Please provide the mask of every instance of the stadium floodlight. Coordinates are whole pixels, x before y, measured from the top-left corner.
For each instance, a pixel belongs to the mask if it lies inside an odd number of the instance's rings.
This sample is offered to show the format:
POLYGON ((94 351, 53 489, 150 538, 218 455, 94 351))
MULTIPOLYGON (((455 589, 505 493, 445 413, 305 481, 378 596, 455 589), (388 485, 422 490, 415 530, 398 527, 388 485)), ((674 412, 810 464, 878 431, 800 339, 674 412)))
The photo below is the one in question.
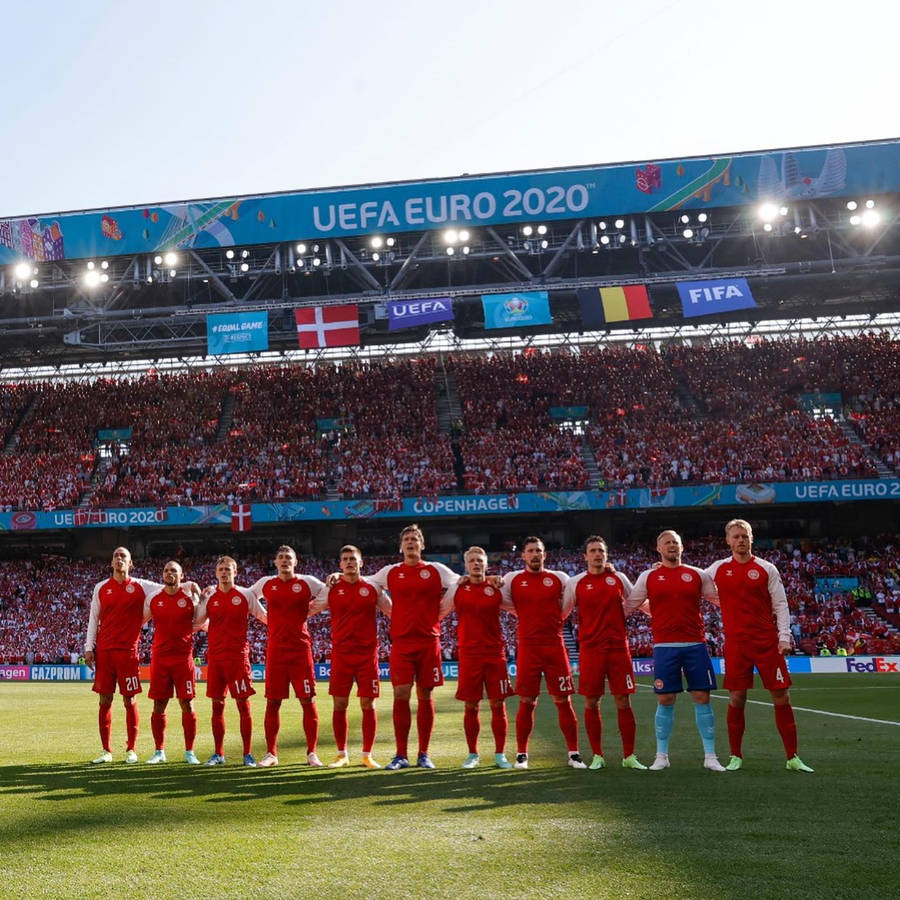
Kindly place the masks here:
POLYGON ((227 249, 225 255, 228 260, 232 260, 234 258, 235 254, 233 249, 227 249))
POLYGON ((455 229, 448 229, 444 232, 443 236, 445 243, 450 244, 455 244, 460 239, 458 231, 455 229))
POLYGON ((681 223, 686 225, 690 222, 690 218, 688 214, 683 214, 680 218, 681 223))
POLYGON ((370 246, 374 249, 380 249, 384 244, 384 239, 379 236, 373 236, 370 242, 370 246))
POLYGON ((241 272, 245 273, 249 271, 250 267, 248 263, 246 262, 242 262, 240 266, 240 268, 241 272))
POLYGON ((759 217, 763 222, 770 223, 778 216, 778 209, 774 204, 766 202, 759 207, 758 212, 759 217))
POLYGON ((620 229, 624 228, 625 223, 623 219, 620 218, 615 220, 615 227, 616 229, 620 229))
POLYGON ((449 256, 453 256, 455 251, 454 247, 449 245, 446 249, 446 254, 449 256))
POLYGON ((171 278, 175 278, 177 274, 177 270, 173 268, 169 270, 169 277, 171 278))
POLYGON ((522 233, 526 236, 531 236, 533 232, 533 229, 531 225, 527 225, 522 227, 522 233))
POLYGON ((707 213, 701 212, 698 216, 698 221, 702 224, 707 222, 709 217, 707 213))
POLYGON ((625 234, 622 234, 618 235, 618 243, 621 244, 625 244, 628 239, 626 235, 625 234))
POLYGON ((315 257, 314 257, 312 261, 312 265, 317 268, 321 265, 322 260, 317 256, 315 257))
POLYGON ((391 248, 394 247, 396 243, 395 238, 391 237, 390 237, 386 239, 386 243, 387 247, 391 248))
POLYGON ((16 263, 14 270, 15 278, 19 281, 24 282, 32 273, 32 264, 25 262, 16 263))
POLYGON ((867 209, 873 209, 875 206, 875 201, 871 199, 869 199, 865 201, 865 205, 867 209))
POLYGON ((460 230, 458 235, 460 242, 464 243, 469 241, 470 236, 470 232, 464 229, 460 230))
POLYGON ((470 252, 470 246, 466 245, 462 247, 462 253, 467 256, 470 252))
POLYGON ((857 202, 855 200, 851 200, 847 202, 846 207, 849 211, 855 211, 858 206, 857 202))
POLYGON ((860 225, 862 220, 861 215, 856 215, 851 216, 849 220, 851 225, 856 226, 860 225))
POLYGON ((93 269, 88 269, 83 276, 83 281, 86 287, 91 288, 89 289, 96 288, 100 283, 100 273, 93 269))
POLYGON ((95 265, 94 261, 88 261, 86 265, 86 268, 90 271, 94 270, 95 269, 95 265))
POLYGON ((29 285, 32 289, 36 289, 39 285, 39 282, 37 278, 32 278, 29 283, 29 285))
POLYGON ((694 231, 690 228, 685 228, 682 233, 684 238, 690 240, 694 235, 694 231))
POLYGON ((246 259, 250 257, 250 252, 248 249, 244 249, 241 251, 241 255, 242 259, 246 259))
POLYGON ((874 227, 880 222, 881 218, 880 214, 877 210, 869 208, 862 215, 862 224, 867 227, 874 227))
POLYGON ((602 220, 598 222, 598 228, 602 231, 606 230, 607 228, 607 223, 602 220))
POLYGON ((109 263, 107 260, 103 260, 102 262, 101 260, 100 266, 102 270, 107 270, 109 267, 109 263))
POLYGON ((298 258, 295 263, 297 268, 303 268, 305 264, 304 260, 302 258, 298 258))
POLYGON ((107 273, 104 272, 99 275, 99 279, 101 283, 106 283, 109 281, 109 277, 107 273))
POLYGON ((600 243, 604 245, 608 245, 610 242, 610 237, 605 234, 600 236, 600 243))
POLYGON ((163 260, 165 262, 166 266, 171 267, 175 266, 178 260, 177 256, 174 252, 170 251, 165 254, 163 260))
POLYGON ((163 263, 163 257, 160 255, 156 255, 153 260, 155 264, 159 266, 163 263))
POLYGON ((538 235, 545 235, 547 232, 547 226, 543 224, 537 226, 537 231, 538 235))
POLYGON ((763 230, 767 232, 771 232, 773 229, 772 223, 770 222, 765 222, 763 226, 763 230))
POLYGON ((547 249, 549 246, 549 242, 545 239, 540 242, 541 249, 547 249))
POLYGON ((307 250, 306 244, 302 243, 298 243, 295 248, 297 254, 305 254, 307 250))
POLYGON ((779 209, 779 214, 782 216, 786 216, 788 213, 788 208, 785 206, 781 206, 779 209))
POLYGON ((376 251, 371 253, 371 257, 372 261, 377 262, 380 260, 380 254, 376 251))

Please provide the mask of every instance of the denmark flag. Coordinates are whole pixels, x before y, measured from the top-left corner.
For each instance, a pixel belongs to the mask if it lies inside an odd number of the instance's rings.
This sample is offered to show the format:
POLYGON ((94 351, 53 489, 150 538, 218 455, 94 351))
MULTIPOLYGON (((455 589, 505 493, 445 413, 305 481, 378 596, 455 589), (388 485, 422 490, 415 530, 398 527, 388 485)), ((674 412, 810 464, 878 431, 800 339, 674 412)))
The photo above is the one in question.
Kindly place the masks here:
POLYGON ((304 308, 295 310, 299 346, 303 349, 338 346, 355 346, 361 344, 358 315, 358 307, 355 303, 335 306, 304 308))
POLYGON ((250 503, 231 506, 231 530, 237 532, 250 531, 252 526, 252 515, 250 503))

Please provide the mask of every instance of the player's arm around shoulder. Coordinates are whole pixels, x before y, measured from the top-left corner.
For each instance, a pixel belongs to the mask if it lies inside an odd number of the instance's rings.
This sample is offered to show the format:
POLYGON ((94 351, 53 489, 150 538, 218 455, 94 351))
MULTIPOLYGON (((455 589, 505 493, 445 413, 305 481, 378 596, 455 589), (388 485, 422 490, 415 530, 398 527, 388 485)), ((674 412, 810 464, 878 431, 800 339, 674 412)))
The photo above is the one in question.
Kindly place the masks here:
POLYGON ((579 583, 584 577, 586 573, 579 573, 568 580, 565 585, 562 597, 562 615, 564 619, 570 615, 576 604, 576 590, 579 583))
POLYGON ((696 568, 701 580, 701 594, 702 598, 718 606, 720 605, 720 601, 716 585, 713 579, 707 570, 696 568))
POLYGON ((255 618, 264 624, 267 624, 267 611, 260 598, 262 590, 260 586, 259 596, 254 589, 269 579, 263 577, 250 588, 236 586, 236 590, 246 598, 248 603, 249 613, 255 618))
POLYGON ((431 562, 430 565, 436 569, 440 576, 442 585, 445 590, 458 583, 461 576, 442 563, 438 562, 431 562))
POLYGON ((392 616, 392 601, 390 597, 384 589, 372 579, 367 576, 362 579, 376 591, 376 608, 380 610, 383 614, 389 618, 392 616))
POLYGON ((624 610, 627 615, 639 609, 649 616, 650 614, 650 607, 647 588, 649 576, 652 570, 646 570, 639 575, 637 580, 632 587, 624 603, 624 610))
POLYGON ((329 599, 330 587, 322 583, 322 586, 313 597, 310 602, 308 610, 308 617, 319 614, 329 608, 329 599))
POLYGON ((451 585, 444 594, 441 600, 439 608, 439 619, 442 619, 455 609, 455 597, 458 590, 462 583, 458 581, 457 583, 451 585))
POLYGON ((511 613, 516 614, 516 609, 512 594, 512 582, 517 572, 508 572, 502 579, 500 588, 501 594, 501 608, 511 613))

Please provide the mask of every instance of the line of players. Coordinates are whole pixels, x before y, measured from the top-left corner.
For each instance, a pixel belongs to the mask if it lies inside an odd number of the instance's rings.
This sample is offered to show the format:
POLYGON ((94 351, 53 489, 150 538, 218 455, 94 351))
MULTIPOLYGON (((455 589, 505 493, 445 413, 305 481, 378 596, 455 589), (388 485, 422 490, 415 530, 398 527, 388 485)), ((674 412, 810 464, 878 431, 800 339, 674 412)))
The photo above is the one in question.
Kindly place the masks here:
POLYGON ((99 729, 103 751, 93 763, 110 763, 111 706, 117 685, 126 710, 126 763, 135 763, 140 685, 137 648, 143 624, 153 617, 155 625, 150 671, 151 725, 156 748, 148 764, 165 762, 166 707, 174 693, 181 707, 186 763, 197 765, 193 632, 208 630, 207 696, 211 699, 214 749, 207 766, 224 765, 225 699, 230 693, 239 711, 244 766, 277 766, 281 703, 292 690, 301 703, 309 766, 323 766, 316 752, 319 727, 308 617, 329 609, 332 628, 331 678, 332 723, 338 753, 330 768, 349 766, 347 709, 354 681, 362 710, 362 766, 380 769, 372 754, 377 730, 376 698, 380 695, 376 609, 391 618, 391 679, 394 691, 393 720, 396 750, 387 770, 408 769, 412 689, 416 686, 417 767, 435 768, 428 751, 434 722, 433 689, 443 684, 439 621, 455 608, 458 620, 459 678, 456 697, 465 703, 463 723, 469 753, 461 767, 471 770, 479 765, 480 702, 488 696, 496 767, 528 769, 528 749, 542 677, 554 702, 571 768, 605 769, 600 701, 607 683, 615 702, 624 768, 657 771, 668 768, 675 699, 688 683, 708 771, 735 771, 743 766, 744 709, 755 666, 772 697, 776 724, 785 749, 787 770, 813 772, 797 756, 797 733, 788 690, 791 683, 784 657, 791 649, 788 604, 776 567, 752 554, 753 530, 745 520, 733 519, 724 528, 731 554, 705 571, 682 563, 682 539, 672 530, 661 532, 656 544, 660 561, 633 584, 609 563, 606 540, 594 534, 583 543, 586 571, 574 577, 545 568, 546 552, 540 537, 526 537, 521 548, 524 568, 501 579, 487 574, 488 554, 478 546, 465 551, 465 576, 423 558, 426 539, 416 524, 400 533, 401 561, 363 578, 361 551, 350 544, 340 548, 339 569, 326 583, 296 572, 297 556, 289 546, 278 547, 275 559, 276 577, 264 577, 247 589, 236 584, 237 562, 223 555, 215 565, 217 583, 201 592, 173 560, 164 567, 162 585, 129 576, 133 561, 127 548, 115 548, 110 579, 94 587, 85 650, 87 664, 96 666, 93 690, 99 695, 99 729), (649 768, 635 757, 634 672, 626 635, 626 616, 637 609, 650 616, 653 630, 656 756, 649 768), (723 767, 716 756, 710 692, 716 685, 700 610, 701 598, 721 606, 726 641, 725 658, 730 762, 723 767), (249 699, 254 693, 247 635, 248 616, 267 624, 265 739, 268 751, 257 763, 251 753, 252 723, 249 699), (585 697, 584 722, 593 756, 588 766, 579 755, 572 672, 562 636, 563 622, 577 606, 579 618, 580 669, 579 692, 585 697), (500 623, 501 608, 518 618, 516 762, 505 757, 508 724, 505 701, 512 693, 500 623))

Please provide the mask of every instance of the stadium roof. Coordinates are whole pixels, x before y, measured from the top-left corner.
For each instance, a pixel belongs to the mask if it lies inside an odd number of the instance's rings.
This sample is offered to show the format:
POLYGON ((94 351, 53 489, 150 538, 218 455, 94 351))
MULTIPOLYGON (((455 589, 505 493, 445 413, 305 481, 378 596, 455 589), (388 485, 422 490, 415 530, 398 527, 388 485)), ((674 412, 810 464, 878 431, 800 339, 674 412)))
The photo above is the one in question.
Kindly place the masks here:
POLYGON ((453 306, 452 342, 578 334, 597 327, 586 324, 578 297, 581 290, 632 284, 646 285, 653 319, 607 323, 601 330, 612 337, 651 327, 679 334, 696 323, 684 317, 678 282, 747 279, 756 307, 703 318, 713 331, 742 322, 746 331, 766 322, 898 314, 900 141, 883 142, 760 153, 366 186, 24 218, 0 221, 0 363, 6 369, 204 357, 207 352, 207 316, 214 313, 267 312, 269 352, 289 354, 298 347, 294 314, 296 307, 358 303, 363 348, 383 353, 427 344, 448 329, 446 323, 389 331, 386 306, 389 301, 449 298, 453 306), (481 295, 547 290, 552 321, 537 328, 499 333, 486 330, 481 295))

